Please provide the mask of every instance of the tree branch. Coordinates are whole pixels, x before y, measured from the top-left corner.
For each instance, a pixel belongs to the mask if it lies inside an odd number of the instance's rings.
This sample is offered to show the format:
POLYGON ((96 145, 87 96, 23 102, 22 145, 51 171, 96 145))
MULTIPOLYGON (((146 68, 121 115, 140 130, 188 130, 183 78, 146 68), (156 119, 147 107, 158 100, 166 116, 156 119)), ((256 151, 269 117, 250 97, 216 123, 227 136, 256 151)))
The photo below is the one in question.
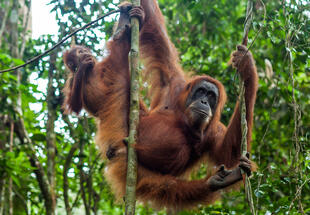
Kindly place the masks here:
POLYGON ((55 193, 56 185, 55 161, 56 147, 55 143, 56 139, 56 135, 54 127, 54 123, 57 118, 57 114, 54 102, 56 99, 55 92, 55 88, 53 87, 54 75, 55 70, 56 66, 55 66, 57 58, 57 51, 51 53, 49 63, 48 77, 47 94, 46 100, 47 104, 47 110, 46 133, 46 139, 47 161, 47 174, 50 186, 50 190, 52 197, 52 203, 53 211, 55 211, 56 205, 56 197, 55 193))
MULTIPOLYGON (((139 121, 139 67, 138 69, 139 64, 138 60, 139 56, 139 20, 134 16, 131 20, 131 40, 130 63, 131 63, 130 68, 131 79, 130 88, 130 106, 129 125, 128 148, 128 159, 127 174, 126 185, 125 208, 125 215, 134 215, 135 213, 136 192, 137 170, 137 158, 136 153, 133 147, 136 141, 137 129, 139 121)), ((140 6, 140 1, 138 0, 132 0, 133 6, 140 6)))

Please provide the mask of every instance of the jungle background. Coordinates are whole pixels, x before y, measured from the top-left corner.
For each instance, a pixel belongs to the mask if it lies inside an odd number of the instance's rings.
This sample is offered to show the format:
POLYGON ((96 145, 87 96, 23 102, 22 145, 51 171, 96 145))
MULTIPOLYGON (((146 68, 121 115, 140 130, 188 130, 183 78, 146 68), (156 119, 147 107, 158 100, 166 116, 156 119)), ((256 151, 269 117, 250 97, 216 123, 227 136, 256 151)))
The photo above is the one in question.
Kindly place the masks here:
MULTIPOLYGON (((0 74, 0 215, 7 214, 122 214, 124 210, 123 205, 115 202, 102 173, 105 167, 94 143, 95 121, 84 112, 79 117, 64 115, 61 108, 63 97, 61 93, 67 74, 62 61, 62 53, 69 48, 71 39, 48 55, 23 69, 8 73, 0 74)), ((256 61, 260 78, 254 117, 253 137, 251 155, 260 168, 251 179, 255 207, 258 214, 310 214, 310 34, 310 0, 267 0, 263 1, 257 0, 254 4, 254 15, 249 37, 249 44, 253 43, 251 50, 256 61)), ((227 124, 233 110, 238 93, 238 79, 234 70, 227 64, 230 54, 241 41, 247 1, 231 0, 159 0, 159 4, 165 17, 169 35, 179 51, 181 63, 185 69, 193 74, 207 74, 219 79, 224 85, 229 99, 222 114, 222 121, 227 124)), ((74 30, 103 14, 116 8, 118 2, 110 0, 62 0, 50 0, 49 3, 55 13, 59 29, 58 35, 44 35, 37 39, 32 39, 29 27, 31 0, 0 0, 0 70, 21 64, 25 61, 41 53, 74 30)), ((223 199, 210 206, 200 205, 197 210, 179 212, 179 214, 250 214, 243 188, 242 190, 223 194, 223 199)), ((90 48, 97 57, 104 56, 104 43, 111 35, 114 23, 118 16, 113 16, 77 34, 73 40, 90 48)), ((166 214, 166 211, 156 211, 138 204, 136 214, 166 214)), ((204 167, 194 178, 204 177, 204 167)))

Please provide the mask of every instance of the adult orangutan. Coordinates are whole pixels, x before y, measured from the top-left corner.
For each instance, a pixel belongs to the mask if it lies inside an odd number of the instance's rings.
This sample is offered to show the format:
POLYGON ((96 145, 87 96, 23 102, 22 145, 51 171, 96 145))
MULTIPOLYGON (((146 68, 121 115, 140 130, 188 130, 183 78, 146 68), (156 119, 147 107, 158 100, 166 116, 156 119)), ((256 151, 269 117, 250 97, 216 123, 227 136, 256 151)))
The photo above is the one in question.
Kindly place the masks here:
MULTIPOLYGON (((129 84, 129 68, 128 55, 130 48, 130 17, 138 17, 141 25, 140 38, 141 59, 144 63, 145 73, 151 84, 151 103, 149 111, 141 101, 137 144, 135 146, 138 158, 137 199, 143 202, 150 202, 157 207, 165 207, 177 210, 195 206, 200 203, 205 204, 211 203, 219 197, 219 191, 242 180, 240 169, 244 170, 247 174, 251 174, 251 162, 240 154, 241 140, 241 130, 239 108, 239 102, 235 105, 235 110, 227 128, 219 121, 226 98, 224 87, 220 82, 208 76, 197 76, 187 81, 180 66, 176 48, 169 39, 164 23, 164 18, 155 0, 142 0, 141 7, 133 7, 128 3, 122 4, 119 22, 113 38, 107 43, 109 54, 102 62, 97 62, 88 49, 81 46, 75 46, 64 54, 64 61, 71 72, 64 91, 66 97, 64 105, 65 111, 79 113, 83 107, 98 120, 98 131, 96 141, 101 151, 109 160, 105 175, 117 197, 123 197, 125 190, 127 159, 127 147, 123 140, 128 136, 128 122, 130 89, 129 84), (183 178, 204 160, 206 163, 207 158, 209 168, 219 167, 217 172, 200 180, 187 180, 183 178)), ((255 64, 252 56, 245 46, 239 45, 236 51, 232 53, 232 65, 238 69, 245 84, 246 117, 248 124, 248 149, 250 147, 253 113, 258 81, 255 64)))

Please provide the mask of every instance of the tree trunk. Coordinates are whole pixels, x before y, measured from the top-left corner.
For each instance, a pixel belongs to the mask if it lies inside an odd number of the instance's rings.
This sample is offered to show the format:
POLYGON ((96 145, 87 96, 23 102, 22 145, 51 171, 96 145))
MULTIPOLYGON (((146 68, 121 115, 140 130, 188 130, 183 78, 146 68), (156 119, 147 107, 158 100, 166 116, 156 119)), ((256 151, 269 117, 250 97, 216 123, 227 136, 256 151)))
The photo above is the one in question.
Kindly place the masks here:
POLYGON ((54 123, 57 118, 57 116, 55 102, 57 99, 55 95, 55 89, 53 86, 54 75, 55 67, 57 56, 57 51, 54 51, 50 56, 49 68, 48 73, 47 98, 47 104, 48 116, 46 124, 46 138, 47 160, 47 175, 50 186, 49 188, 50 190, 52 201, 51 203, 52 211, 55 211, 56 205, 56 197, 55 193, 56 187, 55 164, 55 156, 56 148, 55 143, 56 135, 54 129, 54 123))
MULTIPOLYGON (((18 14, 19 4, 18 0, 13 0, 12 11, 11 9, 10 20, 11 29, 10 34, 11 38, 10 45, 10 50, 12 57, 17 58, 19 58, 18 41, 18 14)), ((6 211, 8 215, 13 215, 13 192, 12 190, 13 182, 11 177, 9 177, 7 181, 8 183, 7 192, 6 197, 7 195, 7 200, 8 206, 6 211)), ((9 147, 9 151, 12 151, 13 147, 13 139, 14 123, 11 118, 10 121, 10 134, 9 147)), ((21 93, 19 92, 17 96, 17 103, 15 104, 18 115, 22 115, 21 104, 21 93)), ((17 77, 17 86, 19 86, 20 85, 21 77, 20 71, 16 70, 15 74, 17 77)))
POLYGON ((3 213, 4 207, 4 200, 3 202, 4 196, 3 196, 4 194, 4 187, 5 179, 0 179, 0 215, 4 214, 3 213))
MULTIPOLYGON (((13 182, 11 176, 9 179, 9 188, 8 186, 9 194, 8 192, 9 196, 9 215, 13 215, 13 182)), ((13 146, 14 130, 14 123, 12 120, 10 123, 10 134, 9 151, 12 152, 13 150, 13 146)))
POLYGON ((63 193, 65 205, 66 213, 67 215, 71 215, 72 213, 69 201, 69 196, 68 194, 69 190, 68 175, 68 171, 70 167, 72 160, 73 156, 75 152, 78 148, 78 142, 76 141, 74 145, 71 148, 66 158, 64 166, 63 175, 63 193))
MULTIPOLYGON (((131 19, 131 40, 130 63, 131 63, 130 70, 131 74, 130 93, 130 106, 129 125, 128 148, 128 161, 127 174, 126 185, 125 208, 125 215, 134 215, 135 213, 136 192, 137 170, 137 158, 136 153, 133 147, 136 141, 138 122, 139 124, 139 64, 138 60, 139 56, 139 20, 135 17, 131 19)), ((132 0, 133 5, 137 6, 141 5, 139 0, 132 0)))
MULTIPOLYGON (((79 162, 78 166, 80 179, 80 186, 81 194, 85 210, 85 214, 88 215, 90 215, 90 205, 88 204, 87 197, 86 189, 87 187, 87 176, 83 169, 84 163, 84 152, 85 140, 83 139, 80 140, 79 149, 80 149, 79 156, 79 162)), ((85 116, 84 119, 85 120, 87 120, 85 116)), ((86 129, 85 126, 84 128, 86 129)))
MULTIPOLYGON (((11 7, 10 9, 11 5, 11 1, 5 1, 3 9, 3 17, 1 21, 0 32, 0 38, 2 38, 3 35, 6 28, 5 28, 7 25, 7 20, 10 13, 11 7)), ((3 40, 3 39, 0 39, 0 48, 1 48, 3 40)))

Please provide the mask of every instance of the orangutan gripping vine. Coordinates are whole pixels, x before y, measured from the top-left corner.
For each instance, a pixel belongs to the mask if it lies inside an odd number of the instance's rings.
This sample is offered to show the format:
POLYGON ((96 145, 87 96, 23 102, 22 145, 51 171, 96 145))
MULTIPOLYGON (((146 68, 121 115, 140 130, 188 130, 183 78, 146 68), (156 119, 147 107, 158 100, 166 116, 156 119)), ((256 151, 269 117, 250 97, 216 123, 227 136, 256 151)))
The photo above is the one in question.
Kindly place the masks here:
MULTIPOLYGON (((151 84, 151 101, 150 110, 146 109, 142 101, 140 107, 140 118, 136 148, 138 159, 137 199, 143 202, 150 202, 156 207, 165 207, 177 210, 203 204, 211 203, 219 197, 219 191, 242 180, 241 169, 250 175, 251 171, 251 163, 247 157, 243 157, 240 152, 241 142, 241 129, 239 109, 239 102, 235 105, 235 110, 227 127, 220 122, 220 117, 226 98, 224 87, 220 82, 208 76, 197 76, 190 80, 185 80, 184 74, 180 66, 177 51, 168 36, 164 23, 164 18, 155 0, 141 0, 141 7, 132 7, 128 2, 120 5, 121 13, 118 25, 112 40, 108 42, 109 55, 101 62, 97 62, 88 49, 81 46, 75 46, 64 54, 64 61, 70 72, 64 91, 66 96, 64 107, 67 112, 79 112, 83 107, 98 120, 98 129, 96 141, 101 151, 109 160, 105 175, 117 197, 122 197, 125 191, 127 160, 127 148, 123 140, 128 134, 128 123, 130 87, 128 54, 130 49, 130 29, 129 18, 134 16, 139 18, 141 26, 140 37, 141 59, 145 67, 145 73, 151 84), (204 158, 208 158, 211 167, 218 166, 218 170, 214 175, 206 177, 200 180, 185 180, 184 176, 201 163, 204 158)), ((248 149, 250 147, 253 113, 258 81, 255 64, 251 54, 246 48, 240 44, 232 55, 233 66, 237 67, 245 84, 246 116, 248 124, 248 149)))

